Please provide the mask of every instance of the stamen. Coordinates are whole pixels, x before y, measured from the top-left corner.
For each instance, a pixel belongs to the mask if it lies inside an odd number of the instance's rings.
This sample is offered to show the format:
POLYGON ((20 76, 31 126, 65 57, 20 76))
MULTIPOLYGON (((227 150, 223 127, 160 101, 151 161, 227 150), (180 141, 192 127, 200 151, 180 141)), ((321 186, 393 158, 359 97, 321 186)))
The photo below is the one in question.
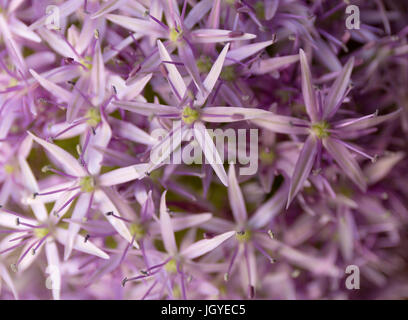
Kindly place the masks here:
POLYGON ((236 246, 236 247, 233 254, 231 259, 229 265, 227 272, 226 274, 225 272, 224 279, 226 281, 228 281, 229 275, 231 273, 232 269, 233 266, 237 256, 239 248, 239 246, 236 246))
POLYGON ((104 215, 108 216, 112 216, 118 219, 128 223, 132 223, 132 221, 123 217, 117 215, 112 211, 108 212, 104 215))
POLYGON ((62 192, 67 191, 72 191, 80 188, 80 186, 75 186, 77 187, 69 188, 65 188, 51 191, 43 193, 41 193, 35 192, 33 195, 34 200, 37 196, 44 196, 48 195, 62 192))
POLYGON ((81 194, 81 192, 76 193, 74 196, 73 196, 59 209, 55 212, 54 211, 54 215, 58 217, 60 212, 65 208, 81 194))
POLYGON ((275 263, 275 259, 272 258, 259 244, 255 241, 252 242, 254 246, 262 255, 266 257, 271 264, 275 263))

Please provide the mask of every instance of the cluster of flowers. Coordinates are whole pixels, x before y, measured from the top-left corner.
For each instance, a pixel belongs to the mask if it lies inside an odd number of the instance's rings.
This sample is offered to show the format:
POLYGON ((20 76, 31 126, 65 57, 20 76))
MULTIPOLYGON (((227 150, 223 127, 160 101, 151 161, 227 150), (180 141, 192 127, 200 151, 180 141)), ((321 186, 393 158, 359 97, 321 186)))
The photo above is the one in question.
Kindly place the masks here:
MULTIPOLYGON (((0 299, 309 299, 408 298, 408 255, 407 246, 408 204, 407 177, 408 89, 408 4, 402 0, 354 1, 361 13, 361 23, 351 30, 345 25, 347 1, 259 0, 0 0, 0 299), (243 165, 227 161, 211 161, 201 164, 172 163, 169 159, 197 143, 206 159, 221 157, 207 129, 258 129, 257 152, 250 160, 258 163, 256 174, 240 175, 243 165), (360 285, 351 290, 345 284, 345 271, 350 264, 358 267, 360 285), (167 133, 161 139, 151 133, 159 128, 167 133), (160 149, 159 158, 152 162, 150 154, 160 149), (166 143, 179 136, 179 143, 166 143)), ((247 144, 237 146, 236 154, 248 152, 247 144)))

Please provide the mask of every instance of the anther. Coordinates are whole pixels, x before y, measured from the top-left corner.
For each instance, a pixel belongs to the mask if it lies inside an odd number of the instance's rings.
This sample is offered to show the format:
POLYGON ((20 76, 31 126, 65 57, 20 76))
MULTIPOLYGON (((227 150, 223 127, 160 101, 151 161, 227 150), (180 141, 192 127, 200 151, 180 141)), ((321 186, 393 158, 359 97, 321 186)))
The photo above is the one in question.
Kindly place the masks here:
POLYGON ((18 270, 17 264, 11 264, 10 266, 11 270, 15 273, 19 271, 18 270))
POLYGON ((76 146, 76 150, 79 156, 80 155, 82 154, 82 149, 80 145, 78 143, 76 146))
POLYGON ((122 281, 121 285, 122 283, 122 287, 125 287, 125 285, 128 280, 128 279, 126 276, 122 281))
POLYGON ((19 226, 20 225, 20 221, 19 218, 16 218, 16 225, 19 226))
POLYGON ((274 235, 272 231, 273 230, 268 230, 268 234, 271 239, 274 239, 274 235))
POLYGON ((229 274, 227 273, 225 273, 224 276, 224 281, 227 282, 228 282, 229 278, 229 274))
POLYGON ((84 239, 85 244, 88 240, 89 240, 90 236, 91 235, 87 234, 84 239))
POLYGON ((41 169, 42 172, 45 173, 49 171, 50 171, 51 167, 50 165, 45 165, 47 166, 43 166, 41 169))
POLYGON ((109 211, 111 212, 107 212, 106 215, 106 216, 110 216, 114 214, 113 211, 109 211))

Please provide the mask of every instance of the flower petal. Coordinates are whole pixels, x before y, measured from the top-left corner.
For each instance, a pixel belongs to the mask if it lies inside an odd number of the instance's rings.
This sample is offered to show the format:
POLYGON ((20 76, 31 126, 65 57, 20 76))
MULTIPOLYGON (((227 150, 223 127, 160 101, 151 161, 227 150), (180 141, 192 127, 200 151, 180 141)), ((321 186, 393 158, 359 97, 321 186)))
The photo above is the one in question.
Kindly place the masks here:
POLYGON ((247 219, 247 212, 245 202, 239 185, 236 176, 235 168, 234 164, 230 164, 228 178, 228 194, 230 206, 235 219, 236 223, 242 226, 246 223, 247 219))
POLYGON ((225 186, 228 186, 228 178, 224 168, 222 160, 211 137, 202 123, 198 121, 196 121, 193 128, 194 136, 203 151, 204 155, 208 162, 210 164, 221 181, 225 186))
MULTIPOLYGON (((78 234, 74 242, 74 249, 82 252, 88 254, 96 256, 103 259, 109 259, 109 255, 108 255, 89 240, 84 241, 86 238, 78 234)), ((64 245, 68 236, 68 230, 57 227, 55 231, 55 235, 58 242, 64 245)))
POLYGON ((298 61, 299 59, 299 54, 295 54, 297 55, 291 55, 279 57, 272 58, 261 60, 258 62, 253 63, 250 69, 251 73, 257 75, 268 74, 281 69, 290 65, 298 61))
MULTIPOLYGON (((71 219, 80 220, 84 218, 90 207, 91 201, 93 197, 91 193, 82 193, 79 197, 75 206, 71 219)), ((74 223, 70 223, 68 229, 68 236, 66 240, 65 245, 64 260, 66 260, 70 257, 74 244, 77 235, 80 229, 80 225, 74 223)))
POLYGON ((340 106, 345 93, 347 88, 349 84, 350 78, 354 64, 354 57, 352 57, 346 64, 335 81, 331 87, 327 97, 325 100, 323 112, 323 118, 327 119, 334 115, 337 110, 340 106))
POLYGON ((138 179, 146 175, 146 173, 149 167, 149 163, 142 163, 134 165, 113 170, 108 172, 101 175, 98 180, 98 184, 105 187, 112 186, 138 179))
POLYGON ((73 156, 58 146, 50 143, 42 139, 37 137, 30 132, 27 133, 39 144, 43 147, 59 162, 59 164, 63 166, 68 173, 74 176, 82 177, 87 175, 87 172, 85 170, 73 156))
POLYGON ((254 229, 260 229, 264 227, 274 219, 276 215, 280 213, 284 208, 288 195, 288 188, 290 184, 286 183, 281 186, 279 190, 267 201, 260 206, 250 218, 248 224, 254 229))
POLYGON ((203 83, 206 92, 200 92, 198 95, 197 100, 198 100, 197 104, 202 105, 208 96, 212 91, 218 79, 222 69, 230 44, 228 44, 230 43, 226 44, 211 68, 211 69, 203 83))
MULTIPOLYGON (((175 93, 177 97, 183 98, 187 89, 184 81, 181 75, 174 64, 168 63, 164 63, 166 70, 167 68, 168 74, 168 79, 171 84, 172 88, 176 91, 175 93)), ((172 62, 173 61, 170 55, 167 51, 166 48, 160 40, 157 40, 157 44, 161 60, 164 61, 172 62)))
POLYGON ((256 38, 256 35, 252 34, 234 31, 227 30, 213 29, 199 29, 191 32, 191 38, 193 43, 213 43, 233 41, 248 40, 256 38))
POLYGON ((163 243, 167 252, 171 255, 176 254, 178 250, 175 239, 173 227, 171 219, 169 215, 168 210, 166 203, 166 191, 161 195, 160 208, 160 224, 163 243))
POLYGON ((40 75, 32 69, 31 69, 29 70, 33 77, 38 81, 41 86, 52 94, 59 99, 60 99, 65 102, 71 101, 70 100, 72 96, 70 92, 50 81, 40 75))
POLYGON ((367 187, 367 182, 357 162, 344 145, 338 142, 332 138, 327 138, 322 140, 324 146, 343 171, 364 193, 367 187))
POLYGON ((302 82, 302 91, 307 113, 312 121, 316 121, 320 119, 318 119, 318 110, 315 92, 313 88, 312 78, 308 63, 307 58, 303 50, 299 49, 299 55, 301 68, 302 82))
POLYGON ((264 128, 273 132, 287 134, 297 134, 304 135, 309 134, 309 122, 304 120, 291 117, 287 116, 277 115, 273 113, 268 113, 270 114, 266 114, 261 118, 251 119, 251 122, 262 128, 264 128))
POLYGON ((313 135, 309 135, 305 142, 302 150, 297 161, 293 175, 291 179, 287 205, 286 208, 288 208, 290 204, 299 191, 302 189, 304 184, 310 173, 314 163, 317 152, 317 140, 313 135))
POLYGON ((249 57, 264 49, 272 44, 273 44, 273 40, 268 40, 270 41, 264 41, 242 46, 238 48, 229 51, 226 56, 226 60, 224 64, 226 66, 232 65, 249 57))
POLYGON ((111 103, 123 109, 140 114, 145 116, 158 115, 158 116, 163 115, 174 114, 176 118, 180 114, 180 110, 176 107, 164 105, 153 103, 148 103, 136 101, 115 101, 111 103))
POLYGON ((57 246, 54 241, 47 241, 45 244, 45 251, 48 263, 48 267, 47 268, 49 275, 47 279, 48 283, 47 282, 48 287, 47 288, 52 290, 54 300, 60 300, 61 288, 61 278, 60 261, 57 246))
POLYGON ((230 238, 235 234, 235 231, 230 231, 214 237, 210 239, 204 239, 194 243, 182 251, 180 255, 187 259, 194 259, 207 253, 213 250, 230 238))

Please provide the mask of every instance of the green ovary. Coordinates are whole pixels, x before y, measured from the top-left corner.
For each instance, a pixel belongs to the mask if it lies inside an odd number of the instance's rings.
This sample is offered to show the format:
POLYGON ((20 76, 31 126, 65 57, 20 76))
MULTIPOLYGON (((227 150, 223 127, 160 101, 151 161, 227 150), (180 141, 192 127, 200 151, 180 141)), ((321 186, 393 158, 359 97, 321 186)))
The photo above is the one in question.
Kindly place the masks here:
POLYGON ((179 32, 175 29, 173 28, 170 30, 169 37, 172 42, 176 42, 181 38, 182 34, 182 32, 179 32))
POLYGON ((17 79, 13 78, 11 78, 9 82, 9 85, 7 86, 12 87, 16 86, 20 83, 19 82, 17 79))
POLYGON ((81 178, 80 183, 81 191, 86 192, 93 192, 95 189, 94 181, 92 177, 88 176, 86 177, 81 178))
POLYGON ((101 120, 101 116, 99 110, 95 109, 96 108, 92 108, 88 110, 85 116, 88 119, 87 122, 90 126, 95 127, 99 124, 101 120))
POLYGON ((4 169, 5 173, 10 175, 11 173, 12 175, 15 170, 14 166, 10 165, 11 164, 6 164, 5 166, 4 164, 4 169))
POLYGON ((177 271, 177 263, 175 259, 171 259, 165 266, 166 267, 164 267, 167 272, 172 273, 176 273, 177 271))
POLYGON ((34 235, 38 238, 40 239, 44 237, 49 233, 49 229, 45 228, 35 228, 34 231, 34 235))
POLYGON ((187 124, 191 124, 196 121, 199 117, 199 115, 198 111, 187 106, 187 107, 184 108, 182 114, 182 120, 187 124))
POLYGON ((330 130, 329 132, 330 127, 328 123, 324 121, 320 122, 319 122, 312 125, 311 129, 314 134, 319 138, 321 139, 326 138, 330 136, 330 130))
POLYGON ((92 68, 92 64, 91 62, 92 58, 88 56, 86 57, 85 58, 80 60, 80 63, 84 66, 89 70, 93 69, 92 68))
POLYGON ((247 242, 251 239, 251 235, 252 235, 250 230, 246 230, 242 231, 239 231, 235 233, 236 239, 240 242, 247 242))
POLYGON ((136 223, 132 223, 129 228, 132 235, 134 235, 136 240, 143 238, 146 233, 142 225, 136 223))
POLYGON ((260 155, 261 162, 265 164, 270 165, 274 163, 276 156, 274 152, 273 151, 261 150, 260 155))

